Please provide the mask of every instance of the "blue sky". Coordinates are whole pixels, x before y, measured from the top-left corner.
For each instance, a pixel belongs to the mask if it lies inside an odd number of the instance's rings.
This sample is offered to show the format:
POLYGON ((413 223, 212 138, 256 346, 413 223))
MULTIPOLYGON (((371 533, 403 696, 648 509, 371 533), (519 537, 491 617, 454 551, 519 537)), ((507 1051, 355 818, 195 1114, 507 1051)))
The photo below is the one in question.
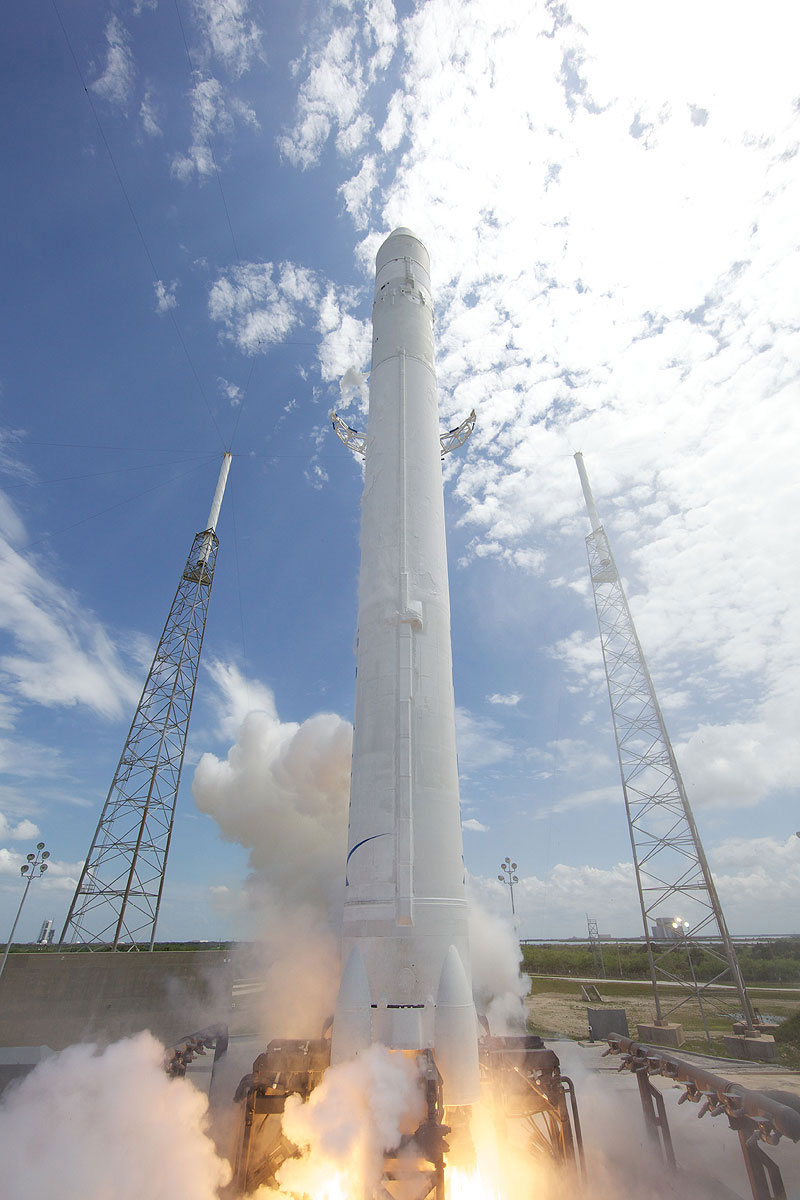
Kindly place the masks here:
POLYGON ((329 430, 330 407, 363 428, 374 250, 395 225, 410 225, 431 251, 443 429, 478 409, 476 434, 445 466, 466 865, 487 907, 504 912, 509 900, 495 876, 506 853, 519 862, 521 933, 540 937, 584 933, 587 911, 607 933, 638 934, 639 918, 583 541, 588 528, 572 452, 582 449, 631 602, 733 932, 800 929, 800 844, 798 840, 796 480, 800 341, 797 312, 800 110, 794 55, 800 30, 795 6, 722 4, 495 4, 464 0, 287 4, 234 0, 143 0, 110 4, 62 0, 5 14, 2 53, 3 352, 0 367, 0 681, 0 924, 10 925, 20 892, 19 863, 40 834, 52 852, 53 870, 31 893, 18 936, 31 939, 47 915, 61 925, 193 533, 204 524, 224 447, 235 455, 219 528, 220 552, 158 936, 212 938, 250 932, 279 898, 323 912, 342 864, 353 688, 361 469, 329 430))

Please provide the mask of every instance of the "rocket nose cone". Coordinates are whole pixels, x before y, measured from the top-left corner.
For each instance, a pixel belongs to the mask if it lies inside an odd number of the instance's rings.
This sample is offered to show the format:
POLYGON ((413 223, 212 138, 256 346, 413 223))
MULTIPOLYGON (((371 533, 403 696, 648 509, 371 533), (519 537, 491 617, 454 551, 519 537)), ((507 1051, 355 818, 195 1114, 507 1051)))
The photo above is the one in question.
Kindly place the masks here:
MULTIPOLYGON (((398 227, 387 237, 378 250, 376 258, 376 272, 379 276, 385 266, 393 261, 400 261, 404 259, 409 259, 420 266, 425 273, 422 281, 426 287, 430 288, 430 262, 427 250, 419 237, 406 227, 398 227)), ((386 281, 382 278, 380 284, 386 281)))

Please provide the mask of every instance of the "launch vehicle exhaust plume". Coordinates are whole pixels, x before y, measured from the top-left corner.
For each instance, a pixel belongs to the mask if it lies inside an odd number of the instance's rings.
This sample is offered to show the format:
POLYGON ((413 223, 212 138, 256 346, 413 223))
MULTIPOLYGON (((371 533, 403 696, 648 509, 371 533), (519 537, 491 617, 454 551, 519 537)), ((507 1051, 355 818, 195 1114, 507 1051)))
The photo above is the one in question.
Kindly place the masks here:
POLYGON ((229 1163, 218 1156, 206 1129, 207 1098, 186 1080, 169 1080, 164 1071, 164 1048, 149 1033, 143 1033, 113 1044, 101 1052, 96 1045, 75 1045, 39 1065, 27 1078, 9 1088, 0 1102, 0 1155, 5 1197, 57 1197, 62 1200, 216 1200, 231 1174, 229 1163))

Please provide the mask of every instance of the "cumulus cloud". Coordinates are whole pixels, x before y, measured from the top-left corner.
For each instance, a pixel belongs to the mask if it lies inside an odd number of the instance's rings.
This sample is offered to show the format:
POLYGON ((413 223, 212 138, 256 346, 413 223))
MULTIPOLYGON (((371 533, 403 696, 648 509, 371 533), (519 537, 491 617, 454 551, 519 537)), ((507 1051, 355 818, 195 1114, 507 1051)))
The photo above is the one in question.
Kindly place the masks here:
MULTIPOLYGON (((61 895, 74 893, 83 863, 82 861, 70 863, 50 857, 48 861, 48 871, 42 876, 37 878, 37 891, 61 895)), ((21 876, 20 868, 26 863, 27 853, 0 848, 0 880, 8 880, 13 889, 18 889, 21 876)), ((19 836, 26 838, 37 836, 39 831, 31 822, 21 821, 18 827, 30 826, 37 830, 35 834, 23 834, 19 836)))
MULTIPOLYGON (((641 543, 635 558, 643 630, 655 651, 708 649, 725 674, 761 668, 769 645, 787 635, 788 598, 795 593, 794 565, 779 546, 797 445, 796 424, 788 422, 800 340, 789 280, 796 267, 797 178, 791 160, 797 140, 794 73, 786 50, 798 16, 773 10, 757 30, 741 19, 722 22, 731 58, 716 50, 720 22, 686 6, 635 18, 573 2, 556 24, 543 8, 498 15, 489 5, 433 0, 399 22, 403 67, 379 136, 385 152, 409 134, 409 153, 383 163, 383 213, 371 214, 376 169, 371 147, 340 188, 356 229, 366 228, 360 261, 367 266, 383 228, 409 223, 430 243, 436 280, 438 361, 445 419, 478 407, 480 420, 463 460, 449 465, 464 528, 475 531, 460 564, 491 557, 537 574, 582 527, 579 491, 569 451, 583 445, 612 529, 641 543), (744 104, 734 64, 744 45, 760 64, 758 104, 744 104), (742 559, 771 565, 733 583, 742 559), (658 438, 651 436, 655 411, 664 413, 658 438), (778 62, 760 51, 779 43, 778 62), (664 66, 680 59, 680 74, 664 66)), ((302 99, 324 61, 329 80, 336 62, 371 62, 354 17, 326 42, 317 59, 300 65, 302 99)), ((332 96, 318 87, 313 136, 303 142, 309 163, 335 124, 338 104, 347 103, 346 123, 356 121, 368 101, 351 91, 332 96)))
POLYGON ((220 323, 226 337, 238 345, 241 350, 251 354, 280 342, 298 325, 319 296, 319 284, 314 273, 289 261, 277 265, 266 263, 240 263, 212 285, 209 297, 209 313, 212 320, 220 323))
MULTIPOLYGON (((339 289, 329 283, 321 297, 318 312, 318 326, 321 337, 318 353, 322 378, 326 381, 341 379, 363 371, 369 362, 371 347, 371 331, 368 322, 354 318, 350 310, 355 305, 357 298, 351 290, 339 289)), ((365 394, 362 390, 362 400, 365 394)))
POLYGON ((172 281, 169 285, 165 285, 163 281, 159 279, 154 283, 154 287, 156 298, 156 313, 163 314, 176 307, 178 302, 176 297, 177 281, 172 281))
POLYGON ((494 705, 499 705, 511 707, 516 707, 522 698, 521 693, 513 693, 503 694, 495 693, 487 696, 487 701, 494 705))
POLYGON ((193 0, 192 6, 195 18, 205 38, 208 51, 218 58, 234 76, 239 77, 249 69, 255 59, 261 57, 263 33, 251 13, 249 0, 193 0))
POLYGON ((475 818, 469 818, 462 821, 462 829, 471 832, 488 832, 488 827, 475 818))
POLYGON ((121 20, 115 15, 109 19, 105 32, 107 47, 105 67, 101 75, 90 85, 92 90, 103 99, 125 109, 130 101, 135 81, 135 66, 130 47, 129 35, 121 20))
MULTIPOLYGON (((347 159, 362 146, 372 129, 374 122, 365 104, 371 88, 384 74, 392 60, 399 37, 399 29, 392 0, 370 0, 364 6, 342 6, 325 15, 327 27, 319 32, 317 45, 294 65, 295 72, 302 75, 293 123, 278 141, 281 152, 294 165, 306 169, 317 162, 324 146, 335 129, 336 151, 347 159)), ((348 207, 356 213, 364 202, 350 198, 356 192, 363 194, 366 183, 366 175, 358 185, 352 182, 343 189, 348 207)), ((374 171, 374 164, 367 171, 374 171)))
POLYGON ((171 164, 172 174, 181 181, 188 182, 196 175, 201 179, 212 175, 215 170, 215 160, 211 146, 211 139, 216 136, 228 138, 232 135, 237 124, 257 129, 258 121, 254 110, 244 102, 227 92, 220 81, 214 77, 206 76, 196 80, 191 92, 191 142, 187 152, 174 155, 171 164))
POLYGON ((356 228, 360 230, 367 229, 371 215, 372 198, 379 181, 376 155, 366 155, 363 160, 358 173, 340 186, 339 191, 344 201, 347 210, 356 228))
MULTIPOLYGON (((770 836, 752 838, 728 837, 717 843, 707 840, 706 851, 729 928, 736 934, 796 932, 800 915, 800 841, 793 832, 783 840, 770 836)), ((522 876, 514 891, 517 914, 530 937, 567 937, 584 928, 587 911, 597 918, 602 928, 622 936, 638 936, 643 932, 633 862, 622 861, 604 868, 586 863, 569 864, 558 862, 540 874, 522 876)), ((497 879, 470 875, 470 889, 486 910, 501 918, 508 912, 507 887, 497 879)), ((681 915, 690 920, 700 911, 687 893, 681 897, 681 915)))
POLYGON ((0 839, 7 840, 29 840, 40 835, 40 831, 37 825, 27 819, 23 819, 13 824, 9 820, 4 814, 0 812, 0 839))

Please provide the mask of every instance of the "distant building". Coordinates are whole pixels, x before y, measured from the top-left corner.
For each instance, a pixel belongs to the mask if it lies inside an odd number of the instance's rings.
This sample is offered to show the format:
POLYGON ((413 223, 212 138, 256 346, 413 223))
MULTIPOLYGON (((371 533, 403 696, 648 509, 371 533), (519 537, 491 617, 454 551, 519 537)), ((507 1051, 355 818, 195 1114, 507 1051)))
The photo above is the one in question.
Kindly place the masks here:
POLYGON ((36 944, 45 946, 52 944, 54 937, 53 919, 48 919, 43 922, 39 936, 36 944))
POLYGON ((685 924, 681 918, 677 916, 661 916, 655 918, 655 923, 652 927, 652 935, 655 940, 663 941, 668 940, 678 940, 682 935, 685 924))

